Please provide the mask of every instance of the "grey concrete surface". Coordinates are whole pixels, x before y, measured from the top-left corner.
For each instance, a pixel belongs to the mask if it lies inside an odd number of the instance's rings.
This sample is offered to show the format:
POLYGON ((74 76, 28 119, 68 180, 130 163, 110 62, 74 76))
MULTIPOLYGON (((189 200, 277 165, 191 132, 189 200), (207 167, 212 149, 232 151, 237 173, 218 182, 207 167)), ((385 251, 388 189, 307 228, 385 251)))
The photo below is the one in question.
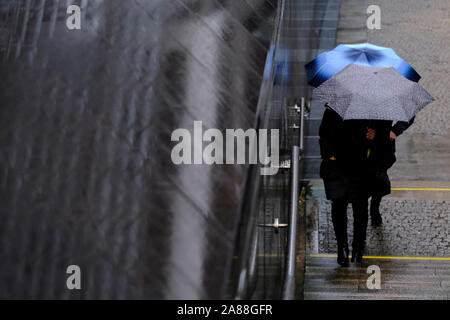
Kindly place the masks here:
POLYGON ((397 140, 397 156, 398 160, 390 172, 392 179, 397 180, 425 180, 450 181, 450 68, 449 64, 450 54, 447 49, 450 45, 448 34, 450 27, 450 2, 445 0, 400 0, 396 1, 384 0, 369 1, 365 0, 347 0, 342 2, 337 39, 337 43, 349 43, 368 42, 378 45, 394 48, 398 54, 410 63, 422 76, 420 84, 432 94, 436 101, 424 109, 418 116, 414 125, 397 140), (368 30, 366 26, 366 10, 369 5, 378 5, 381 9, 381 30, 368 30))
POLYGON ((416 122, 403 136, 399 137, 397 145, 397 155, 398 161, 389 173, 394 180, 427 180, 450 181, 450 53, 448 49, 450 45, 448 34, 450 27, 450 2, 445 0, 416 0, 412 1, 408 0, 392 1, 380 0, 372 2, 380 6, 382 14, 382 29, 368 31, 368 41, 376 44, 395 48, 398 54, 408 61, 423 77, 420 83, 425 88, 436 98, 435 102, 424 109, 418 116, 416 122))
MULTIPOLYGON (((450 186, 446 183, 438 183, 426 181, 416 185, 417 188, 426 190, 407 190, 410 186, 410 180, 392 183, 393 190, 392 194, 382 199, 380 210, 385 223, 379 227, 372 227, 369 222, 367 241, 367 254, 374 255, 415 256, 450 257, 450 186), (429 190, 430 188, 442 190, 441 191, 429 190)), ((310 185, 311 189, 307 203, 307 221, 309 221, 307 235, 308 251, 318 253, 335 253, 337 248, 331 217, 331 202, 325 199, 322 180, 312 180, 310 185)), ((349 219, 348 226, 349 239, 351 244, 353 225, 353 221, 351 205, 349 205, 347 214, 349 219)))
MULTIPOLYGON (((450 257, 450 238, 449 234, 450 218, 450 200, 428 200, 383 198, 380 209, 384 222, 382 226, 374 227, 369 224, 366 251, 367 255, 385 256, 450 257)), ((319 251, 325 253, 336 253, 337 247, 331 217, 331 203, 322 199, 319 203, 319 251)), ((353 216, 350 204, 348 214, 348 223, 349 243, 351 244, 353 232, 353 216)))
MULTIPOLYGON (((368 30, 368 41, 375 44, 394 48, 398 54, 410 63, 422 77, 420 84, 428 90, 436 99, 434 103, 423 110, 419 115, 415 124, 410 130, 409 135, 418 134, 448 136, 450 132, 450 50, 450 38, 448 34, 450 27, 450 2, 446 0, 376 0, 369 3, 380 6, 382 15, 381 30, 368 30)), ((430 157, 429 149, 426 154, 430 157)))
POLYGON ((341 5, 339 17, 339 21, 337 33, 337 45, 345 43, 362 43, 367 42, 367 31, 366 21, 367 19, 365 13, 368 6, 368 0, 344 0, 341 5))
MULTIPOLYGON (((414 126, 397 140, 397 162, 389 172, 393 188, 450 188, 450 138, 448 134, 446 117, 448 117, 448 90, 449 78, 446 45, 448 39, 442 31, 444 26, 449 23, 449 19, 442 16, 450 7, 450 3, 445 1, 430 2, 426 1, 376 1, 369 4, 377 4, 381 7, 382 21, 382 29, 369 31, 366 26, 366 11, 369 1, 345 0, 341 4, 340 18, 337 36, 337 43, 347 43, 368 41, 378 45, 392 47, 422 74, 421 84, 433 93, 438 100, 420 113, 414 126), (420 19, 422 12, 430 13, 426 18, 420 19), (438 60, 430 58, 432 54, 441 56, 438 60), (421 21, 415 26, 416 19, 421 21), (365 39, 359 39, 366 33, 365 39)), ((430 244, 430 248, 416 246, 420 240, 413 238, 408 240, 415 247, 405 249, 404 253, 417 254, 448 254, 448 231, 450 211, 448 204, 450 192, 446 191, 419 191, 393 191, 391 196, 385 198, 382 207, 387 216, 386 222, 391 221, 396 227, 384 225, 385 236, 392 232, 389 237, 401 237, 397 228, 401 218, 392 214, 401 202, 402 215, 410 216, 415 223, 419 221, 429 227, 433 226, 433 211, 441 212, 444 216, 443 225, 445 234, 441 235, 442 245, 439 249, 430 244), (420 216, 424 212, 428 212, 428 215, 420 216)), ((326 205, 323 212, 317 208, 319 203, 312 200, 310 204, 313 216, 318 213, 325 214, 330 208, 326 205)), ((402 249, 388 246, 388 252, 402 253, 402 249)), ((317 228, 309 233, 310 241, 317 237, 317 228)), ((407 234, 414 229, 414 224, 399 232, 407 234)), ((374 244, 372 251, 381 253, 381 249, 374 244)), ((320 222, 324 224, 329 217, 321 216, 320 222)), ((321 184, 321 181, 312 182, 313 187, 321 184)), ((431 232, 429 241, 437 236, 431 232)), ((373 238, 372 232, 369 228, 369 238, 373 238)), ((309 246, 314 249, 315 244, 309 246)))
POLYGON ((450 293, 448 285, 450 278, 450 261, 404 260, 365 259, 362 266, 352 265, 346 269, 336 266, 335 257, 308 257, 305 278, 305 299, 310 300, 409 300, 450 300, 450 293), (367 268, 372 265, 378 266, 380 270, 380 289, 372 290, 367 287, 367 281, 370 276, 367 272, 367 268))
MULTIPOLYGON (((448 32, 450 25, 449 13, 450 2, 445 0, 430 1, 414 0, 374 0, 342 0, 337 36, 337 44, 368 42, 393 48, 423 76, 421 83, 437 100, 420 113, 414 126, 397 140, 397 162, 389 172, 394 190, 391 195, 383 199, 381 207, 384 225, 374 228, 369 223, 366 254, 382 256, 425 256, 450 257, 450 163, 449 100, 450 96, 449 41, 448 32), (382 30, 369 31, 366 26, 366 10, 370 3, 381 7, 382 30), (417 190, 404 190, 412 188, 417 190)), ((308 258, 305 279, 305 299, 449 299, 449 279, 450 265, 448 261, 434 262, 370 260, 364 260, 364 268, 339 268, 334 258, 308 258), (365 286, 367 278, 366 269, 369 264, 380 265, 382 272, 382 290, 372 291, 365 286)), ((330 202, 324 199, 322 180, 311 180, 311 190, 307 202, 307 248, 309 253, 336 253, 336 244, 330 213, 330 202)), ((352 235, 352 213, 350 205, 348 212, 350 242, 352 235)), ((320 118, 320 112, 313 109, 316 117, 320 118)))

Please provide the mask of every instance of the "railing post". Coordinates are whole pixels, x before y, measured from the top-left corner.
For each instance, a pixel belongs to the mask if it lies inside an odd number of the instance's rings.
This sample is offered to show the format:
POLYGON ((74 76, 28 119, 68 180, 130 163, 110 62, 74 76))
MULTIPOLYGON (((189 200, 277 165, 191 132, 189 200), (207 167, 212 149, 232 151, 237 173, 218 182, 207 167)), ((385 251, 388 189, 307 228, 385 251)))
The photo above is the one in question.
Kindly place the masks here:
POLYGON ((293 300, 295 297, 295 276, 296 254, 296 240, 297 220, 298 210, 299 188, 300 156, 300 149, 298 146, 294 146, 292 151, 291 166, 291 184, 290 207, 289 227, 288 234, 288 248, 286 258, 286 268, 282 299, 285 300, 293 300))
POLYGON ((305 99, 303 96, 301 100, 300 117, 300 138, 299 143, 300 151, 303 152, 304 150, 304 132, 305 108, 305 99))

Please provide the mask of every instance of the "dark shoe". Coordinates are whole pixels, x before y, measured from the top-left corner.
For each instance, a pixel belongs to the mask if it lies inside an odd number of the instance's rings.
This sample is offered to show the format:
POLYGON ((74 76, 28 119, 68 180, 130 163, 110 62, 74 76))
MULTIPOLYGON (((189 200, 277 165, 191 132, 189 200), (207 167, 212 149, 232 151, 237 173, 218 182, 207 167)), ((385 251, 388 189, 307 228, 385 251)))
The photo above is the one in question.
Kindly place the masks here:
POLYGON ((371 212, 371 224, 374 226, 378 226, 382 225, 383 222, 381 214, 378 212, 371 212))
POLYGON ((363 255, 363 250, 361 249, 354 249, 352 253, 351 263, 355 262, 360 264, 362 263, 363 255))
POLYGON ((343 267, 345 267, 349 266, 349 248, 347 247, 338 247, 338 250, 337 255, 338 255, 337 259, 337 263, 343 267))

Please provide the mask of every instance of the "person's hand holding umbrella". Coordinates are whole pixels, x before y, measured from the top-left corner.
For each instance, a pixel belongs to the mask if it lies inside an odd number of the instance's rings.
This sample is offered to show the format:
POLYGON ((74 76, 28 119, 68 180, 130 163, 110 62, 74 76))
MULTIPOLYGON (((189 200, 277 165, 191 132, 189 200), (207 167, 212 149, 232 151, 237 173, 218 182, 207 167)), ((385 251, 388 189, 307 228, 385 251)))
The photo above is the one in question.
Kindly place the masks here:
POLYGON ((374 129, 370 128, 367 128, 366 138, 371 141, 375 139, 375 134, 376 134, 374 129))
POLYGON ((393 141, 397 139, 397 135, 392 131, 390 131, 390 137, 391 141, 393 141))

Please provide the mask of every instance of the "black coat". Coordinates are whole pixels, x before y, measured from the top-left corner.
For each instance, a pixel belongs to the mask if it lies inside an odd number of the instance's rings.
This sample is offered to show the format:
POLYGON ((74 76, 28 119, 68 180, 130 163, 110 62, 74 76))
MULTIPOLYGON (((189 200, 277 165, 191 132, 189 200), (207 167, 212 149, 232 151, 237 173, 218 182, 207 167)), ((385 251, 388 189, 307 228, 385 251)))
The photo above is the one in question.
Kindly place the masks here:
POLYGON ((395 124, 392 128, 392 131, 398 136, 399 136, 406 130, 411 126, 414 124, 415 118, 414 116, 409 122, 400 121, 395 124))
POLYGON ((389 135, 392 125, 392 121, 349 120, 345 121, 335 112, 327 107, 319 131, 322 162, 320 172, 321 177, 324 181, 326 194, 328 199, 335 199, 346 197, 351 201, 357 198, 369 196, 375 194, 390 193, 390 182, 388 187, 385 180, 387 173, 384 177, 382 173, 392 166, 395 161, 395 143, 390 141, 389 135), (375 129, 376 135, 373 141, 367 140, 365 136, 368 127, 375 129), (376 183, 382 175, 382 183, 376 183), (335 161, 329 159, 335 157, 335 161))

